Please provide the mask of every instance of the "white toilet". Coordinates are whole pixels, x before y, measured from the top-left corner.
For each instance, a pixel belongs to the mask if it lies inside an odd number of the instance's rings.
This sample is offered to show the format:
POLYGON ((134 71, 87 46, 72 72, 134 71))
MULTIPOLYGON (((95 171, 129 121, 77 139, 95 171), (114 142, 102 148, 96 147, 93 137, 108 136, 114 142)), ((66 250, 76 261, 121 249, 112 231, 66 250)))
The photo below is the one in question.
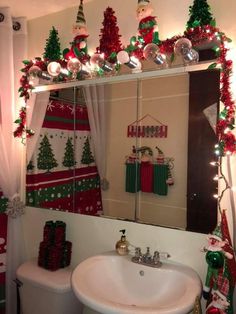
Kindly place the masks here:
POLYGON ((56 271, 48 271, 38 266, 36 260, 32 260, 21 265, 17 270, 17 279, 22 282, 22 286, 19 288, 20 292, 21 308, 22 314, 82 314, 83 310, 83 306, 75 296, 71 287, 71 278, 72 270, 68 268, 60 269, 56 271))

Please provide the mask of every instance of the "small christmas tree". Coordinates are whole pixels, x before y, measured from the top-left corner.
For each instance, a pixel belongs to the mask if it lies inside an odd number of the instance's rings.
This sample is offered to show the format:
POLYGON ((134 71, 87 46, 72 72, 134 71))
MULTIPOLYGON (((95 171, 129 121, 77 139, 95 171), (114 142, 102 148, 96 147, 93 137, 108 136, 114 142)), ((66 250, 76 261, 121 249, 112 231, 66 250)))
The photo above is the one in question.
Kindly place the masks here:
POLYGON ((74 166, 76 163, 75 159, 74 158, 74 148, 72 143, 72 139, 70 138, 68 138, 65 149, 64 157, 63 162, 62 161, 63 166, 70 168, 74 166))
POLYGON ((104 15, 103 27, 101 30, 101 34, 99 35, 100 39, 100 44, 98 48, 97 46, 97 51, 100 53, 104 53, 104 57, 111 62, 115 62, 116 60, 116 53, 120 51, 122 47, 120 39, 121 35, 119 35, 119 28, 117 25, 117 19, 112 8, 109 7, 105 10, 104 15))
POLYGON ((52 150, 51 145, 46 135, 45 135, 40 143, 39 152, 37 160, 37 165, 38 169, 47 170, 47 172, 50 172, 51 169, 58 166, 58 164, 55 158, 52 150))
POLYGON ((207 4, 207 0, 194 0, 194 1, 193 5, 189 7, 189 13, 190 17, 187 23, 187 28, 193 28, 199 26, 208 25, 213 23, 214 21, 213 17, 212 16, 211 9, 208 3, 207 4))
POLYGON ((52 29, 50 31, 49 37, 46 41, 46 48, 45 46, 43 57, 51 61, 55 61, 60 59, 61 55, 60 45, 60 41, 58 36, 58 32, 53 26, 52 29))
POLYGON ((82 164, 86 164, 88 165, 93 162, 95 161, 90 148, 90 145, 88 137, 87 137, 85 142, 84 144, 82 156, 81 162, 82 164))

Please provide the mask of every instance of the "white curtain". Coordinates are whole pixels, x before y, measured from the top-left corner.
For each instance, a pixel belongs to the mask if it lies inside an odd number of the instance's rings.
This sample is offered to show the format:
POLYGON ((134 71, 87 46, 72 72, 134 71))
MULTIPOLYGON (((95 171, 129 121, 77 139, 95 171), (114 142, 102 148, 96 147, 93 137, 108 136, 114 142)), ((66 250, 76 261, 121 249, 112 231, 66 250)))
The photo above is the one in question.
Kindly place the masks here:
POLYGON ((100 176, 102 189, 106 190, 108 187, 108 183, 106 177, 106 119, 105 100, 104 85, 101 84, 97 85, 89 85, 84 87, 85 96, 88 113, 89 122, 90 126, 92 139, 94 144, 95 159, 98 170, 100 176))
MULTIPOLYGON (((27 109, 27 123, 28 127, 34 131, 34 136, 30 137, 32 138, 27 139, 27 151, 26 153, 27 165, 31 159, 35 149, 38 139, 40 135, 40 131, 44 120, 45 114, 49 100, 50 92, 42 92, 44 93, 33 94, 31 95, 28 103, 29 105, 27 109)), ((43 84, 43 81, 40 81, 40 84, 43 84)))
POLYGON ((0 8, 0 101, 0 186, 4 194, 9 200, 7 213, 8 213, 7 253, 6 288, 7 314, 16 314, 16 290, 14 282, 17 267, 22 263, 24 257, 23 236, 21 221, 21 215, 23 212, 23 205, 20 200, 21 178, 21 159, 24 151, 24 147, 19 140, 14 139, 13 132, 16 126, 14 122, 16 118, 20 104, 16 105, 17 91, 19 87, 18 83, 20 76, 21 61, 26 58, 26 40, 27 36, 26 29, 26 21, 24 18, 16 19, 11 19, 10 8, 0 8))

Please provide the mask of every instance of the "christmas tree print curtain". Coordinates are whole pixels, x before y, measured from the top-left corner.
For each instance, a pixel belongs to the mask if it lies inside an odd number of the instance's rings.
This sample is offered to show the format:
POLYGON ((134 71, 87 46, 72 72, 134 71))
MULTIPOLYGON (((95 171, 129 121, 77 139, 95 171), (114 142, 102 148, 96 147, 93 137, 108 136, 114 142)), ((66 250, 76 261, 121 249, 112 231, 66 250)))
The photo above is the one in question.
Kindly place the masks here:
POLYGON ((100 186, 100 179, 95 162, 94 155, 87 110, 86 106, 80 105, 75 105, 69 102, 54 99, 48 103, 45 116, 43 123, 33 156, 27 166, 26 189, 26 194, 27 204, 30 206, 40 207, 77 213, 92 215, 100 215, 102 212, 102 206, 100 186))
MULTIPOLYGON (((17 267, 22 263, 24 254, 23 247, 23 235, 20 214, 20 202, 16 202, 12 208, 17 216, 13 219, 8 210, 15 200, 19 198, 21 177, 21 159, 24 148, 22 144, 13 137, 13 132, 15 128, 14 122, 17 116, 18 110, 22 104, 18 100, 18 94, 19 82, 21 74, 20 69, 22 66, 22 62, 26 57, 26 45, 27 39, 26 18, 12 18, 11 13, 9 8, 0 8, 0 104, 0 186, 5 198, 9 200, 6 210, 9 215, 7 220, 5 214, 0 214, 1 231, 0 240, 1 238, 0 251, 0 284, 1 288, 0 305, 1 311, 4 312, 5 300, 3 296, 4 282, 6 278, 6 314, 16 314, 16 290, 14 281, 17 267), (5 258, 6 260, 6 277, 4 276, 5 268, 5 258), (6 223, 7 225, 7 242, 6 239, 6 223), (7 244, 7 253, 6 250, 6 242, 7 244)), ((1 208, 4 204, 5 200, 1 198, 1 208)))

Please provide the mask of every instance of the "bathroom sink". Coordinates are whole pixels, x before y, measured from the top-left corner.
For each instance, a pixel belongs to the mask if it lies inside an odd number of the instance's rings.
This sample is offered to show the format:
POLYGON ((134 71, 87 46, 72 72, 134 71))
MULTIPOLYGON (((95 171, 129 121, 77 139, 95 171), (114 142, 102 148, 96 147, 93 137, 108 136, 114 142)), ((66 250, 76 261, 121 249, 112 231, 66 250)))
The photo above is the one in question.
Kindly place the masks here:
POLYGON ((94 256, 87 259, 77 266, 72 275, 72 287, 79 300, 85 305, 103 314, 187 314, 192 310, 196 296, 201 294, 201 282, 199 277, 195 271, 186 266, 169 262, 164 262, 160 268, 154 268, 149 266, 136 264, 131 261, 131 256, 119 256, 114 253, 94 256))

